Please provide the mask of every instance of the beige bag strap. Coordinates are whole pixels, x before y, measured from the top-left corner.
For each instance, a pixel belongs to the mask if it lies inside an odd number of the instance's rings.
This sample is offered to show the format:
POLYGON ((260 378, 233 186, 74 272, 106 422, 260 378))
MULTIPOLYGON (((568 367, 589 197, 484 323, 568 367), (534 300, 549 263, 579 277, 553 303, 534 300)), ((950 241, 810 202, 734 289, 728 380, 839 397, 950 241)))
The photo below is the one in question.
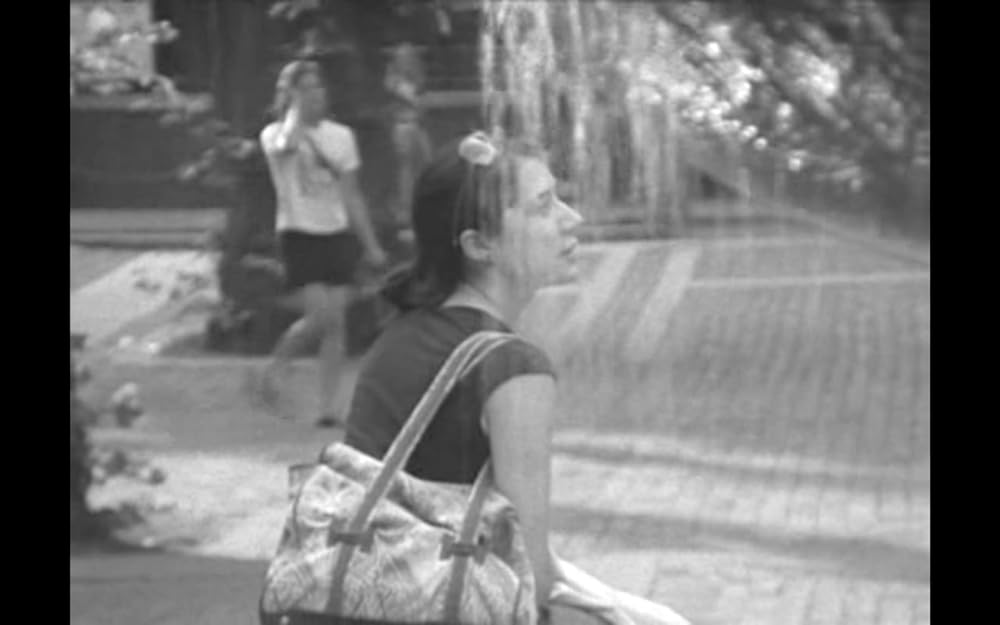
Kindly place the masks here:
POLYGON ((475 534, 478 527, 482 511, 489 489, 492 484, 492 462, 487 460, 476 479, 470 494, 466 512, 457 542, 451 540, 450 535, 445 536, 441 554, 442 559, 454 557, 451 576, 445 600, 445 622, 459 622, 460 604, 470 557, 481 565, 490 549, 488 542, 478 540, 475 534))

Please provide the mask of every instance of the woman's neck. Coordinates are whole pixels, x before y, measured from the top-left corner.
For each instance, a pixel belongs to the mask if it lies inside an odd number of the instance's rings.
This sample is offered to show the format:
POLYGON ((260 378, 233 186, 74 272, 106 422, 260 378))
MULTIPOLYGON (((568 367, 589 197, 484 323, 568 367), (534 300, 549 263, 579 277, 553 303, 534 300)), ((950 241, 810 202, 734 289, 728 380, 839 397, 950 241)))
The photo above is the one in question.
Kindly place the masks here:
MULTIPOLYGON (((322 115, 313 117, 313 116, 300 115, 298 118, 298 124, 307 128, 314 128, 322 122, 324 118, 322 115)), ((288 123, 290 113, 286 113, 283 119, 288 123)))
POLYGON ((462 282, 454 295, 449 299, 449 303, 456 305, 466 305, 480 309, 496 317, 506 325, 512 327, 529 303, 533 293, 528 293, 518 289, 513 285, 497 276, 491 274, 487 274, 474 279, 469 279, 462 282))

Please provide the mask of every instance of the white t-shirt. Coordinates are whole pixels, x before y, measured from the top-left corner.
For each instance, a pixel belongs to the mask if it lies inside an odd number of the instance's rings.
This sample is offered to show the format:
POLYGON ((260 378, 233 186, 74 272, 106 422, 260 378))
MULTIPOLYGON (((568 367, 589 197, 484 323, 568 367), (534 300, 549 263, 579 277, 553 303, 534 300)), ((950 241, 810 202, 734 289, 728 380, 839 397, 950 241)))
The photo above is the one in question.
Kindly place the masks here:
POLYGON ((276 145, 281 123, 277 122, 268 125, 261 133, 260 140, 268 162, 277 197, 276 227, 278 231, 294 230, 314 234, 331 234, 348 229, 349 221, 338 176, 331 171, 330 163, 341 174, 359 169, 360 160, 353 132, 346 126, 323 119, 317 126, 305 130, 309 140, 304 135, 293 150, 280 151, 276 145))

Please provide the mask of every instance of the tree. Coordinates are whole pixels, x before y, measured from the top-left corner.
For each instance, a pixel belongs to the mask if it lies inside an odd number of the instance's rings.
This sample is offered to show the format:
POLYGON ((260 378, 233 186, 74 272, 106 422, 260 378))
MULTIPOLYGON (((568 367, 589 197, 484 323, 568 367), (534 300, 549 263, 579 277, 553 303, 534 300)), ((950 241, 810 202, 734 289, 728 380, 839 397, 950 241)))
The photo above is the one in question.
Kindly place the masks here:
POLYGON ((148 93, 174 101, 179 95, 172 82, 138 63, 134 55, 134 44, 156 45, 174 40, 178 33, 168 22, 157 22, 150 24, 138 24, 125 21, 102 3, 71 4, 70 61, 70 96, 90 94, 105 96, 127 93, 148 93))
POLYGON ((81 380, 81 371, 76 362, 77 347, 71 336, 71 376, 70 453, 70 516, 71 540, 85 535, 93 527, 93 516, 87 502, 87 494, 92 480, 91 465, 91 449, 87 430, 91 420, 91 411, 77 396, 77 388, 81 380))
POLYGON ((856 192, 868 189, 884 209, 893 210, 906 205, 912 167, 929 160, 930 83, 929 2, 892 2, 885 0, 810 0, 801 2, 657 3, 657 12, 704 52, 690 58, 711 77, 725 59, 737 59, 758 73, 752 97, 743 107, 734 107, 732 117, 753 125, 772 147, 786 153, 794 169, 807 168, 814 177, 842 184, 856 192))

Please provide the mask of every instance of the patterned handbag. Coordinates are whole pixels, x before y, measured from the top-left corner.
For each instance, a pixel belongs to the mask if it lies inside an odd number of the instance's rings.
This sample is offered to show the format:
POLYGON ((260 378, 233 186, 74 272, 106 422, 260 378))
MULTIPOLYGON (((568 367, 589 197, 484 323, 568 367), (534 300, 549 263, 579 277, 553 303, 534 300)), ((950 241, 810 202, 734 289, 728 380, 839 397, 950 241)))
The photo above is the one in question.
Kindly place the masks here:
POLYGON ((291 469, 291 507, 277 552, 268 569, 260 606, 263 623, 321 622, 326 623, 384 623, 536 625, 537 621, 534 580, 512 504, 492 487, 491 464, 487 462, 472 486, 423 481, 401 471, 444 399, 462 376, 513 335, 497 332, 479 332, 466 339, 453 351, 424 394, 381 462, 338 442, 326 448, 317 464, 296 466, 291 469))

